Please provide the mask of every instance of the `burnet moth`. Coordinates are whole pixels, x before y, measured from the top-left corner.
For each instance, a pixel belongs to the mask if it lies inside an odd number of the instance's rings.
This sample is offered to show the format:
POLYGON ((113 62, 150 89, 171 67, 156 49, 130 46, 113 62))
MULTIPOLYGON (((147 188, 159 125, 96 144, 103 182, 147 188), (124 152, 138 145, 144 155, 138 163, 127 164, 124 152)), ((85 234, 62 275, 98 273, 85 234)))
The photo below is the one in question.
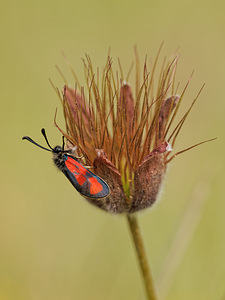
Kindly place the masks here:
POLYGON ((55 164, 64 174, 69 180, 78 192, 82 195, 87 198, 95 199, 99 199, 107 197, 110 193, 110 190, 106 182, 85 167, 80 163, 78 162, 78 158, 72 155, 72 149, 64 150, 65 143, 63 137, 63 144, 61 148, 61 146, 57 146, 53 148, 51 147, 46 135, 44 127, 41 132, 45 139, 49 149, 42 146, 37 143, 27 136, 25 136, 21 139, 25 139, 39 147, 45 150, 53 153, 53 160, 55 164))

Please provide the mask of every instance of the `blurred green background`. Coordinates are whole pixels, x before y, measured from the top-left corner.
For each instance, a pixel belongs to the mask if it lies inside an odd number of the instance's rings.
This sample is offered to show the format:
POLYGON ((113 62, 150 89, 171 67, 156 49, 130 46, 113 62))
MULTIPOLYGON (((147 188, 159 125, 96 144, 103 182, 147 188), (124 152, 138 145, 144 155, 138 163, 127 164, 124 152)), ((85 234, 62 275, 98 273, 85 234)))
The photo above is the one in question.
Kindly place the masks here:
POLYGON ((1 189, 0 212, 0 300, 37 300, 61 300, 82 299, 101 300, 144 299, 143 288, 125 217, 111 216, 86 203, 52 164, 50 154, 21 140, 22 135, 29 135, 35 140, 43 144, 40 128, 45 127, 52 145, 61 144, 61 137, 53 122, 56 107, 58 107, 58 123, 63 125, 62 112, 58 98, 49 82, 49 77, 60 90, 63 85, 63 81, 56 69, 56 63, 73 86, 74 82, 60 51, 64 52, 83 83, 83 67, 81 59, 86 53, 90 55, 95 66, 104 66, 109 46, 115 62, 120 57, 125 74, 134 58, 133 47, 137 45, 142 63, 146 54, 153 60, 160 45, 164 41, 161 58, 168 57, 179 47, 180 57, 177 78, 183 88, 194 68, 195 73, 183 103, 184 112, 205 81, 206 85, 200 96, 177 141, 176 150, 180 150, 208 138, 219 137, 216 141, 203 145, 176 158, 169 169, 161 199, 155 207, 141 214, 140 221, 160 299, 220 299, 225 299, 225 205, 223 188, 224 184, 224 126, 225 38, 224 1, 156 1, 89 1, 11 1, 1 2, 1 65, 0 77, 1 87, 1 166, 0 181, 1 189))

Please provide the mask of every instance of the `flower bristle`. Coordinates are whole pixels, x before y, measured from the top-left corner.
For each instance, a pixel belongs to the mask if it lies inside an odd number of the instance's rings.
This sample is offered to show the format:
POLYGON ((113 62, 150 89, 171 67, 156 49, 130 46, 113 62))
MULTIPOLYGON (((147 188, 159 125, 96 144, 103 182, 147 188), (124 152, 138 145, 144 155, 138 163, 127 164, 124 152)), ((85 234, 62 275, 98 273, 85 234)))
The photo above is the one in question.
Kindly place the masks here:
MULTIPOLYGON (((66 85, 64 91, 62 100, 64 111, 64 115, 66 122, 66 130, 71 142, 79 146, 80 151, 87 157, 88 161, 93 161, 93 149, 103 148, 111 160, 120 171, 122 169, 121 165, 124 158, 128 163, 125 169, 130 168, 134 170, 143 158, 146 155, 161 142, 159 138, 158 125, 158 119, 161 107, 169 92, 169 89, 174 88, 174 78, 176 71, 178 58, 176 57, 168 64, 163 63, 156 94, 157 95, 153 96, 153 85, 156 66, 159 54, 158 53, 154 64, 152 70, 148 71, 146 57, 143 70, 143 79, 141 84, 140 75, 140 64, 137 52, 135 50, 136 80, 135 84, 136 90, 136 97, 127 104, 124 95, 125 89, 130 90, 130 97, 133 97, 130 85, 126 83, 120 61, 118 59, 119 67, 119 72, 113 70, 113 62, 111 57, 108 57, 100 79, 99 70, 96 77, 90 57, 87 55, 83 62, 87 88, 88 92, 85 94, 84 87, 77 91, 77 85, 74 90, 66 85)), ((169 113, 166 124, 170 118, 171 113, 169 113)), ((128 78, 132 69, 131 67, 127 76, 128 78)), ((166 131, 167 127, 166 125, 163 131, 166 131)), ((163 135, 162 139, 166 137, 163 135)))

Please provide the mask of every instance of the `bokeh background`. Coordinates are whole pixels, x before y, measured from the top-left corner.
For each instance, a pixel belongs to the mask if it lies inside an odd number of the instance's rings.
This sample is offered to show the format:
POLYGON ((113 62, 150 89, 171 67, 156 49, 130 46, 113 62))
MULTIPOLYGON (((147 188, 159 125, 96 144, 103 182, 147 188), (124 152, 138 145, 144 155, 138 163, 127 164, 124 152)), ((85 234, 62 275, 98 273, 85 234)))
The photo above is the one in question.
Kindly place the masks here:
POLYGON ((183 113, 203 85, 206 84, 177 141, 176 150, 180 150, 208 138, 219 137, 216 141, 201 146, 176 158, 169 169, 161 200, 151 209, 140 215, 140 221, 160 299, 220 299, 225 299, 225 224, 224 177, 224 134, 225 38, 224 1, 175 1, 117 1, 90 0, 82 1, 13 1, 2 1, 0 12, 1 51, 0 60, 1 103, 0 118, 1 143, 0 202, 0 300, 50 300, 67 300, 76 299, 83 300, 144 299, 143 288, 125 217, 111 216, 86 203, 59 172, 53 166, 50 154, 21 140, 22 135, 29 135, 38 142, 44 143, 39 130, 45 126, 52 146, 61 143, 61 137, 53 122, 56 106, 58 110, 58 124, 64 125, 59 100, 50 83, 49 77, 60 90, 64 83, 55 66, 56 64, 73 86, 74 81, 61 52, 65 53, 83 83, 83 66, 81 58, 89 53, 95 66, 104 66, 109 47, 116 66, 118 56, 126 74, 134 57, 134 44, 138 47, 140 58, 143 63, 146 54, 153 60, 161 44, 164 40, 161 58, 170 56, 177 48, 181 56, 176 80, 184 87, 192 71, 196 70, 182 105, 183 113))

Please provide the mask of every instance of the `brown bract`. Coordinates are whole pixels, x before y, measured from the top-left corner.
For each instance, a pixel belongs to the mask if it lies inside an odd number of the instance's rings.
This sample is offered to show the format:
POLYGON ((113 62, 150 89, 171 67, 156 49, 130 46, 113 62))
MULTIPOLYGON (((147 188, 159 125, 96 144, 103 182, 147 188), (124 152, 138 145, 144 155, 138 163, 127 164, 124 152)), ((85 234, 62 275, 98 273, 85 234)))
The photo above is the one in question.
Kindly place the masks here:
POLYGON ((102 200, 104 202, 104 210, 114 213, 121 213, 127 211, 128 206, 127 203, 126 196, 124 192, 123 186, 120 173, 108 158, 103 150, 97 150, 97 155, 95 159, 94 160, 93 165, 95 168, 95 172, 96 174, 107 182, 110 188, 111 193, 110 194, 106 199, 102 200))
POLYGON ((165 173, 166 169, 165 156, 166 152, 171 150, 170 145, 166 142, 163 143, 156 148, 146 157, 144 159, 134 172, 134 191, 133 200, 130 207, 129 211, 133 212, 149 207, 156 201, 165 173))

